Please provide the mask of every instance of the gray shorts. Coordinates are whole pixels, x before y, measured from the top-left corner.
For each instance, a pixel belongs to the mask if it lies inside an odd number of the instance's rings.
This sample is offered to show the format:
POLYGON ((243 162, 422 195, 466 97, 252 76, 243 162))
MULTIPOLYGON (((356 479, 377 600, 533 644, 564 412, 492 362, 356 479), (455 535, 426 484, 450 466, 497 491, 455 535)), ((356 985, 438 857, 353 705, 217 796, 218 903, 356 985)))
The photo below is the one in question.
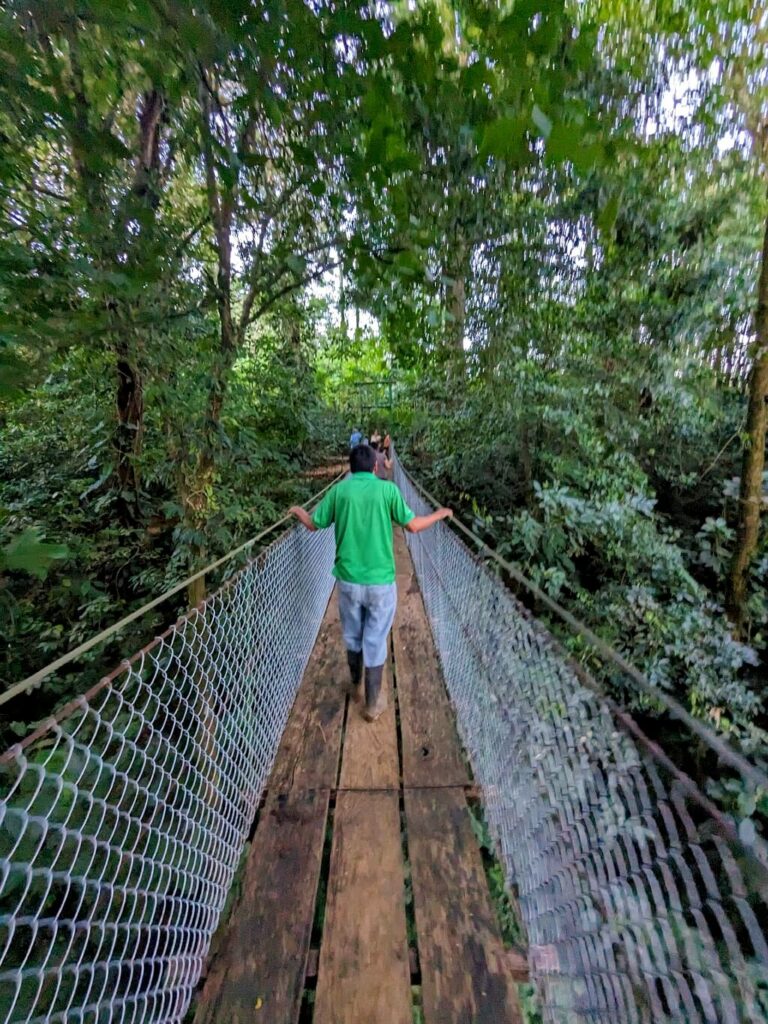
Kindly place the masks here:
POLYGON ((337 585, 340 617, 345 645, 348 650, 363 652, 364 665, 370 667, 382 665, 386 661, 388 636, 392 626, 396 608, 397 592, 395 583, 380 585, 364 585, 339 581, 337 585))

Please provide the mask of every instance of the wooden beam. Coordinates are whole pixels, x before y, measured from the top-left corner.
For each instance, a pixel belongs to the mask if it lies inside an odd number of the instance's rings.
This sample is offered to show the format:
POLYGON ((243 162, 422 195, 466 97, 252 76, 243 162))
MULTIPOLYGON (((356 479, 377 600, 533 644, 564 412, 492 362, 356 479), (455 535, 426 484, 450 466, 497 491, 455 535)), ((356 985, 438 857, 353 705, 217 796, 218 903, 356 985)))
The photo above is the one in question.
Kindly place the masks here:
POLYGON ((334 817, 334 833, 324 932, 322 943, 314 1015, 314 1024, 412 1024, 412 1008, 404 897, 404 868, 400 835, 399 799, 397 793, 339 793, 334 817))
POLYGON ((413 570, 411 558, 401 532, 397 530, 395 545, 397 569, 398 606, 393 633, 396 687, 399 701, 403 765, 403 784, 405 788, 438 785, 464 786, 472 781, 464 758, 452 711, 438 662, 431 631, 413 570))
POLYGON ((299 692, 288 720, 268 783, 269 797, 317 789, 332 789, 336 787, 346 695, 347 666, 335 594, 331 598, 299 692))
POLYGON ((447 789, 407 790, 404 796, 421 974, 422 1000, 425 1024, 441 1024, 448 1021, 466 1021, 475 1024, 513 1024, 522 1020, 515 982, 509 967, 477 843, 472 829, 462 788, 447 789))
POLYGON ((293 1024, 298 1021, 302 1000, 326 824, 329 795, 328 790, 273 799, 262 814, 246 865, 241 898, 220 954, 213 962, 197 1005, 194 1024, 253 1024, 259 1009, 264 1020, 293 1024))
POLYGON ((400 777, 394 700, 391 682, 391 666, 388 661, 383 674, 382 686, 387 695, 387 709, 374 723, 368 722, 362 715, 363 705, 353 701, 349 703, 339 788, 345 790, 398 790, 400 777))

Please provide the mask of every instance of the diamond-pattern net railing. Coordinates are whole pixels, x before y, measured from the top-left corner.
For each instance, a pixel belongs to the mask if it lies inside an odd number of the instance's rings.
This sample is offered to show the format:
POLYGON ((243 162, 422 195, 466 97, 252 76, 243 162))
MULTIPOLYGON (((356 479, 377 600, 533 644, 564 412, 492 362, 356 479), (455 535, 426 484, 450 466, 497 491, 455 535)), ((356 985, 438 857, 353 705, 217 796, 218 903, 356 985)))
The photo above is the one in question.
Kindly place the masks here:
MULTIPOLYGON (((449 528, 442 525, 407 538, 464 744, 483 794, 489 826, 528 935, 531 972, 547 1022, 718 1022, 765 1022, 768 1018, 768 888, 765 869, 692 796, 686 780, 646 753, 617 723, 608 704, 581 683, 549 635, 449 528)), ((432 510, 397 463, 394 478, 417 515, 432 510)))
POLYGON ((334 545, 332 532, 293 529, 261 553, 205 603, 70 707, 27 742, 11 749, 0 762, 0 1019, 5 1024, 135 1022, 165 1024, 182 1020, 197 982, 331 592, 334 545))

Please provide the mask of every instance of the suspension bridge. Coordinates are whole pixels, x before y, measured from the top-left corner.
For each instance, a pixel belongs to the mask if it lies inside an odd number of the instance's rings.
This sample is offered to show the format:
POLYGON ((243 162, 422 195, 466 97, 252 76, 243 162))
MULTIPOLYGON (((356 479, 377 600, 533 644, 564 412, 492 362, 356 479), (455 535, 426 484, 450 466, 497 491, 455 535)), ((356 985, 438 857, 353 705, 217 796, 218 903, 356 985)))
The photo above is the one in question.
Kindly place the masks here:
MULTIPOLYGON (((386 677, 388 713, 371 725, 342 689, 347 674, 332 586, 333 533, 289 529, 199 606, 0 759, 0 1022, 7 1024, 134 1022, 378 1024, 498 1024, 526 1019, 518 984, 531 980, 545 1022, 762 1022, 768 1020, 768 892, 765 850, 758 838, 745 845, 735 827, 563 650, 508 590, 491 565, 443 524, 422 534, 396 537, 398 607, 386 677), (505 946, 472 819, 483 813, 520 928, 519 947, 505 946)), ((764 777, 662 694, 671 711, 754 789, 764 777)), ((396 462, 396 480, 416 514, 430 511, 428 497, 396 462)), ((615 663, 640 687, 648 682, 611 651, 615 663)))

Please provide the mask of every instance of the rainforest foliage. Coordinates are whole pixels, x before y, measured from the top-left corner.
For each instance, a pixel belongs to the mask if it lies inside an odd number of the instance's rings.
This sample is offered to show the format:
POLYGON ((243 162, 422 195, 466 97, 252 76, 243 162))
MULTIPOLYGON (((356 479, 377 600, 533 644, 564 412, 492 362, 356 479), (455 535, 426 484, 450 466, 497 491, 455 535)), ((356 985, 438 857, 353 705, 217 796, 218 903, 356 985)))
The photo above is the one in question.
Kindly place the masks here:
MULTIPOLYGON (((751 0, 629 0, 380 3, 290 0, 92 0, 8 3, 0 16, 0 627, 4 689, 255 532, 318 488, 306 469, 338 460, 356 418, 393 431, 402 454, 441 497, 466 513, 486 540, 696 713, 757 757, 764 753, 768 556, 765 525, 765 424, 768 383, 768 17, 751 0)), ((6 741, 141 644, 181 609, 171 603, 33 694, 2 708, 6 741)), ((653 716, 655 708, 626 692, 634 710, 653 716)), ((574 654, 595 661, 570 638, 574 654)))

